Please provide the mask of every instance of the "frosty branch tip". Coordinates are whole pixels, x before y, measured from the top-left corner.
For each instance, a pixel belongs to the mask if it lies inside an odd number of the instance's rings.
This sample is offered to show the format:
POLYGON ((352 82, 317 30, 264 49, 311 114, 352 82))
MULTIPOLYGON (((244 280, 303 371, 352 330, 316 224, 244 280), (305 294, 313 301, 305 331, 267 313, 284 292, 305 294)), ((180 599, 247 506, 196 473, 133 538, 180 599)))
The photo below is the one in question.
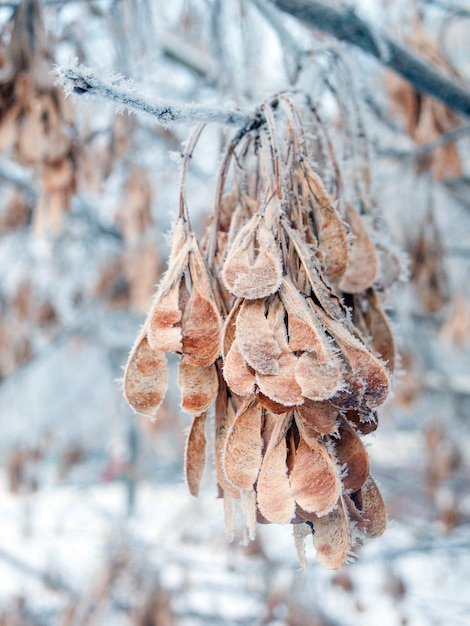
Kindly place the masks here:
POLYGON ((148 97, 137 91, 131 82, 118 75, 112 75, 107 79, 102 79, 98 77, 93 69, 80 65, 73 64, 56 68, 58 83, 63 87, 66 94, 91 94, 115 103, 121 110, 125 109, 132 112, 143 112, 148 114, 165 126, 174 123, 190 123, 197 122, 216 123, 241 127, 249 127, 253 120, 249 115, 237 109, 231 110, 195 104, 171 104, 148 97))

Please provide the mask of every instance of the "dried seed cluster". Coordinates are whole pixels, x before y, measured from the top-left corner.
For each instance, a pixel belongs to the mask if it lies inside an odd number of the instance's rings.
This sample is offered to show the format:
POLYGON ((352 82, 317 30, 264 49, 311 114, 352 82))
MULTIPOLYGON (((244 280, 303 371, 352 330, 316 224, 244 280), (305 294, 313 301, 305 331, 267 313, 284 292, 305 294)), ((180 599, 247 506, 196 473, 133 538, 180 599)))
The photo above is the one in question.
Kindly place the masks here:
MULTIPOLYGON (((382 497, 369 471, 369 459, 361 438, 377 428, 376 408, 388 398, 395 351, 392 333, 375 288, 387 256, 381 259, 358 211, 338 194, 328 192, 318 171, 310 163, 318 147, 304 130, 297 107, 287 97, 280 102, 277 120, 271 107, 265 107, 267 124, 238 143, 231 191, 217 201, 212 222, 201 248, 183 216, 176 222, 168 270, 160 285, 144 326, 129 357, 124 378, 124 390, 129 403, 139 412, 154 417, 169 384, 165 352, 181 354, 178 377, 182 408, 193 416, 186 447, 186 476, 191 493, 197 496, 205 462, 208 423, 215 429, 215 463, 220 496, 224 498, 227 533, 232 538, 235 501, 240 500, 249 537, 255 536, 256 523, 292 523, 300 561, 305 564, 303 539, 312 532, 318 560, 325 568, 339 569, 362 538, 380 536, 387 522, 382 497), (215 418, 208 410, 215 400, 215 418)), ((233 143, 221 168, 219 189, 224 189, 230 156, 236 151, 233 143)))
POLYGON ((13 30, 8 47, 0 51, 2 70, 0 81, 0 152, 13 151, 18 162, 35 168, 40 184, 34 214, 35 231, 40 234, 49 229, 58 232, 61 227, 63 212, 69 209, 71 199, 76 190, 77 147, 72 139, 75 121, 74 109, 59 87, 54 87, 50 72, 51 63, 45 43, 45 29, 41 17, 40 4, 35 0, 29 0, 21 3, 16 12, 13 30))

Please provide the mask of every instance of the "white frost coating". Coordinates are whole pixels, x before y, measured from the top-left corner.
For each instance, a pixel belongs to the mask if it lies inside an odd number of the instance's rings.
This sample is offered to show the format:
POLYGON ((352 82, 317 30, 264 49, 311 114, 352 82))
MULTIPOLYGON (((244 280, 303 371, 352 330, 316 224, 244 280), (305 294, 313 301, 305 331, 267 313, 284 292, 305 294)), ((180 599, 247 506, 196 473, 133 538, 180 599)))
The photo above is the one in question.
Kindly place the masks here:
POLYGON ((135 89, 133 82, 119 74, 109 73, 107 79, 100 78, 94 69, 79 64, 75 60, 67 65, 56 67, 57 84, 63 87, 65 93, 68 97, 73 93, 89 93, 115 103, 121 110, 126 109, 131 112, 143 112, 150 115, 163 125, 167 126, 172 123, 192 123, 197 122, 217 123, 245 127, 250 123, 251 117, 239 110, 228 110, 195 104, 171 104, 149 98, 135 89))

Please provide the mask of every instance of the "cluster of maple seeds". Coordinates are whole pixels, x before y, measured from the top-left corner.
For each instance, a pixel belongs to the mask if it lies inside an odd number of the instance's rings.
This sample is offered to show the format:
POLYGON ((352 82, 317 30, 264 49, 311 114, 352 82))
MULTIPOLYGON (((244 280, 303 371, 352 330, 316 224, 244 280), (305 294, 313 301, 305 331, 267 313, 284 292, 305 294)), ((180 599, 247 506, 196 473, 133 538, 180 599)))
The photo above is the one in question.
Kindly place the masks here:
MULTIPOLYGON (((293 156, 289 153, 289 169, 279 186, 279 153, 270 171, 262 164, 265 177, 253 176, 254 186, 234 183, 234 188, 216 208, 217 219, 212 220, 219 251, 210 260, 210 234, 201 249, 184 216, 175 223, 168 271, 162 280, 142 330, 130 354, 124 377, 124 392, 130 404, 138 412, 154 417, 164 397, 168 386, 167 351, 181 354, 178 376, 182 409, 193 416, 185 452, 186 477, 191 494, 198 495, 206 457, 206 429, 212 424, 215 432, 215 462, 219 492, 224 501, 227 535, 233 537, 235 502, 240 500, 249 538, 255 537, 256 523, 292 523, 299 559, 305 565, 304 538, 312 533, 318 561, 327 568, 337 569, 349 558, 352 548, 366 537, 380 536, 387 522, 383 499, 370 473, 368 456, 361 438, 377 428, 376 408, 386 400, 390 390, 390 377, 394 364, 394 343, 392 333, 374 286, 379 277, 379 256, 358 212, 350 205, 341 210, 303 154, 293 156), (209 411, 214 403, 215 418, 209 411)), ((277 154, 270 132, 270 154, 277 154)), ((245 175, 251 161, 245 161, 245 175)))
POLYGON ((67 211, 77 186, 77 148, 72 137, 75 120, 74 109, 60 88, 53 85, 50 73, 50 62, 45 44, 45 30, 37 0, 25 0, 17 9, 9 45, 0 48, 0 65, 2 69, 0 80, 0 153, 11 151, 20 164, 34 167, 40 183, 38 195, 33 215, 36 233, 42 234, 49 229, 56 233, 61 229, 63 211, 67 211))

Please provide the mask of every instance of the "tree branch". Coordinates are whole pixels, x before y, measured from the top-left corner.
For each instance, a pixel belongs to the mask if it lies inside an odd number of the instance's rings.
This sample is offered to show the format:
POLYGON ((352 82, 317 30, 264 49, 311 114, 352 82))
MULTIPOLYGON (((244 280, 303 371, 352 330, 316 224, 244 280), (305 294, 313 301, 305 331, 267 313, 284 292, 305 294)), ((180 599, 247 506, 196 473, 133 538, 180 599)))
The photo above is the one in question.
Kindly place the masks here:
POLYGON ((240 127, 248 127, 252 122, 252 118, 238 109, 234 110, 229 110, 195 104, 187 104, 183 105, 162 103, 138 93, 129 81, 125 81, 121 76, 111 76, 109 80, 100 79, 93 70, 83 66, 71 65, 56 68, 58 83, 63 86, 66 94, 74 93, 79 94, 89 93, 113 102, 121 107, 133 112, 143 112, 149 114, 161 124, 166 125, 173 123, 211 122, 240 127))
POLYGON ((470 115, 470 91, 463 86, 408 50, 365 22, 352 7, 338 6, 331 6, 316 0, 271 0, 279 9, 294 16, 310 26, 328 33, 340 40, 350 43, 376 58, 383 64, 398 73, 412 84, 417 91, 426 93, 440 100, 450 108, 466 115, 470 115))
POLYGON ((419 145, 408 151, 394 148, 387 148, 385 149, 378 147, 378 151, 381 155, 390 156, 396 158, 402 158, 417 159, 425 155, 433 152, 437 149, 446 145, 457 141, 469 135, 470 135, 470 124, 467 124, 447 133, 428 143, 419 145))
POLYGON ((447 13, 451 14, 452 17, 461 17, 466 19, 470 19, 470 11, 457 5, 448 2, 444 2, 440 0, 419 0, 420 3, 437 8, 447 13))

